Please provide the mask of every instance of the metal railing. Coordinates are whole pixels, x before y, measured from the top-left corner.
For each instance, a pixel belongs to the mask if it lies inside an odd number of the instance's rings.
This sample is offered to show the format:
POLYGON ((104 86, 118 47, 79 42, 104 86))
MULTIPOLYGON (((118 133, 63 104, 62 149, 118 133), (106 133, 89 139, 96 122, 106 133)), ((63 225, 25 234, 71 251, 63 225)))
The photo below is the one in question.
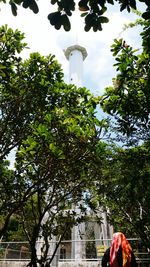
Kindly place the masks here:
MULTIPOLYGON (((54 258, 54 266, 58 266, 58 262, 63 262, 70 261, 70 262, 78 260, 87 261, 101 261, 103 255, 105 251, 111 244, 111 239, 104 240, 97 239, 93 240, 65 240, 61 242, 59 246, 56 254, 54 258), (76 249, 77 247, 79 252, 79 245, 80 247, 80 255, 78 254, 76 258, 76 249)), ((31 252, 30 247, 28 242, 0 242, 0 261, 29 261, 31 256, 31 252)), ((150 253, 143 248, 139 239, 128 239, 132 247, 138 263, 139 267, 150 267, 150 253)), ((55 242, 50 242, 50 251, 48 257, 50 258, 53 252, 56 245, 57 241, 55 242)), ((37 248, 42 246, 43 242, 37 242, 37 248)), ((39 254, 40 249, 37 249, 39 254)))

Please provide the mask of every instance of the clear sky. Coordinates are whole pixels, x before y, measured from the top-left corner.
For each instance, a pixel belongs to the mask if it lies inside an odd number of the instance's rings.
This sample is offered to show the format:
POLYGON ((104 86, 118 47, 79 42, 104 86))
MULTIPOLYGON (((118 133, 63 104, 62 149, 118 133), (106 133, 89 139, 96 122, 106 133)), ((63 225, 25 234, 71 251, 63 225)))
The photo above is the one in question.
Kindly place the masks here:
POLYGON ((63 50, 69 46, 77 43, 85 47, 88 53, 88 56, 84 62, 84 79, 83 84, 95 94, 102 94, 105 87, 111 84, 112 77, 114 77, 115 70, 113 66, 114 61, 110 51, 110 47, 113 41, 113 39, 119 36, 124 38, 129 45, 135 46, 135 48, 140 47, 140 41, 138 34, 139 29, 132 29, 120 35, 124 24, 134 20, 137 17, 127 12, 119 12, 119 6, 110 6, 107 13, 111 22, 104 24, 103 31, 94 33, 93 31, 88 32, 84 32, 84 25, 83 18, 80 17, 78 9, 71 19, 72 23, 72 28, 70 32, 66 32, 62 29, 57 31, 49 22, 46 16, 57 7, 51 6, 49 0, 41 0, 37 1, 40 11, 36 16, 30 9, 19 8, 17 17, 14 17, 11 12, 10 6, 5 4, 0 4, 0 21, 1 25, 5 24, 14 29, 18 28, 21 32, 25 33, 25 41, 27 42, 30 49, 26 50, 23 54, 24 59, 28 57, 29 53, 34 52, 38 52, 43 55, 54 54, 62 66, 64 73, 66 82, 68 82, 68 63, 64 55, 63 50))

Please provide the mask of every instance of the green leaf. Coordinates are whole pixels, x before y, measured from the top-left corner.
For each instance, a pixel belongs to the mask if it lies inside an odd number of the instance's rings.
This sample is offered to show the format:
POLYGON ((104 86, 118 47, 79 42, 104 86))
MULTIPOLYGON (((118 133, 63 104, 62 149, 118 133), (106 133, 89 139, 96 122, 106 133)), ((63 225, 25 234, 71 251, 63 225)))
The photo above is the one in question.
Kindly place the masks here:
POLYGON ((24 1, 22 0, 14 0, 12 1, 18 5, 19 5, 24 1))
POLYGON ((70 23, 70 22, 67 15, 65 14, 64 13, 61 17, 61 21, 63 26, 65 30, 66 31, 70 31, 71 26, 70 23))
POLYGON ((124 1, 122 5, 121 3, 120 11, 122 11, 127 8, 127 3, 125 2, 124 1))
POLYGON ((48 16, 49 22, 50 20, 51 25, 55 25, 53 26, 58 25, 57 27, 60 28, 61 26, 61 15, 60 11, 58 11, 56 12, 50 13, 48 16))
POLYGON ((145 11, 142 15, 142 16, 145 20, 149 20, 150 18, 150 11, 146 12, 145 11))
POLYGON ((39 11, 39 9, 37 4, 35 0, 31 0, 30 3, 29 7, 36 15, 39 11))
POLYGON ((136 9, 136 2, 137 1, 133 0, 129 2, 131 3, 130 4, 131 8, 136 9))
POLYGON ((99 23, 108 23, 109 21, 110 20, 106 17, 102 16, 100 16, 98 20, 99 23))
POLYGON ((81 17, 85 17, 88 13, 89 12, 85 12, 81 14, 81 17))
POLYGON ((91 28, 93 26, 89 25, 85 25, 84 29, 85 29, 86 32, 88 32, 91 28))
POLYGON ((107 0, 108 3, 114 5, 114 0, 107 0))
POLYGON ((16 7, 15 3, 12 2, 10 3, 11 5, 12 14, 15 16, 17 16, 17 5, 16 7))
POLYGON ((58 0, 51 0, 51 4, 54 5, 57 1, 58 0))
POLYGON ((28 8, 30 5, 30 0, 24 0, 23 2, 23 6, 24 8, 28 8))

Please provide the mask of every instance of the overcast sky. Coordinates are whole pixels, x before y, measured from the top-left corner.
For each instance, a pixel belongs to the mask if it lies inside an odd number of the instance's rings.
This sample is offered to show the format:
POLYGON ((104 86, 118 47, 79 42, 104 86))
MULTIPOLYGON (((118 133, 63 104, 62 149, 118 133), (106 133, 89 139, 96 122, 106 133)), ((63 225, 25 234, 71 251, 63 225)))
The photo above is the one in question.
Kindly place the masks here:
POLYGON ((14 17, 11 12, 10 6, 5 4, 0 4, 0 21, 1 25, 5 24, 14 29, 18 28, 21 32, 25 33, 25 41, 27 42, 30 49, 25 51, 23 54, 24 59, 28 57, 29 53, 34 52, 38 52, 42 55, 54 54, 62 66, 64 73, 66 82, 68 82, 68 63, 64 55, 63 50, 69 46, 77 43, 85 47, 88 53, 88 56, 84 62, 84 79, 83 84, 95 94, 102 94, 105 87, 111 84, 112 77, 114 77, 115 70, 113 66, 114 61, 110 51, 110 47, 113 41, 113 39, 119 36, 125 38, 128 44, 136 47, 140 47, 140 39, 138 36, 139 29, 131 29, 120 35, 124 24, 134 20, 137 16, 123 12, 119 12, 119 6, 110 6, 107 13, 109 17, 110 22, 103 25, 103 31, 95 33, 91 31, 87 33, 84 30, 84 25, 83 18, 80 17, 78 10, 77 9, 71 20, 72 22, 72 28, 70 32, 65 32, 63 29, 59 30, 54 29, 50 24, 47 18, 47 16, 51 11, 56 9, 56 6, 51 6, 49 0, 39 0, 38 3, 40 12, 36 15, 30 10, 19 7, 18 16, 14 17))

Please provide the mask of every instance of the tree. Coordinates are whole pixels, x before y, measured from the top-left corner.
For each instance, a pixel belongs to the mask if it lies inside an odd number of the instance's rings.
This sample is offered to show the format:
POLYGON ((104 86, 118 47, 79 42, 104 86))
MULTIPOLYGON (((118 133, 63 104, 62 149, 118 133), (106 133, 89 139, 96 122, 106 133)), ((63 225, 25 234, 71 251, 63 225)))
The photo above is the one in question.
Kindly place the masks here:
POLYGON ((55 58, 51 55, 44 57, 37 53, 31 54, 29 59, 23 62, 23 61, 19 55, 27 46, 23 41, 25 36, 18 30, 14 31, 6 26, 2 26, 0 29, 0 37, 1 35, 0 44, 0 84, 1 96, 0 100, 1 114, 0 122, 1 122, 0 136, 1 144, 1 151, 0 160, 4 159, 10 152, 14 148, 20 144, 22 140, 31 131, 29 126, 31 122, 35 120, 45 108, 46 99, 44 98, 49 87, 57 81, 62 81, 63 74, 61 69, 55 58), (34 98, 34 102, 30 100, 34 98), (45 75, 47 79, 45 82, 45 75))
POLYGON ((150 77, 149 75, 150 71, 150 66, 149 62, 150 54, 149 46, 150 34, 150 25, 148 21, 142 33, 143 43, 143 50, 141 54, 137 54, 137 50, 133 50, 126 42, 121 39, 119 40, 115 40, 112 46, 112 52, 116 59, 115 65, 117 68, 118 75, 113 80, 113 86, 107 87, 105 92, 101 100, 101 106, 105 112, 107 112, 112 120, 113 127, 115 131, 120 137, 122 141, 128 143, 128 145, 138 144, 140 142, 145 140, 149 140, 150 136, 150 116, 149 118, 150 110, 150 87, 149 89, 150 77))
MULTIPOLYGON (((86 214, 87 205, 84 195, 87 189, 89 189, 95 179, 95 174, 99 172, 101 167, 103 154, 100 156, 98 150, 103 147, 99 139, 99 129, 100 123, 95 115, 95 110, 98 100, 91 95, 85 88, 77 88, 73 85, 66 85, 62 83, 57 83, 52 87, 50 87, 47 93, 47 100, 46 109, 42 116, 31 125, 32 132, 19 148, 17 155, 17 175, 24 181, 25 187, 33 185, 34 190, 36 187, 36 193, 29 198, 30 203, 34 205, 32 209, 34 221, 30 230, 27 226, 26 230, 32 251, 32 256, 30 266, 36 266, 38 261, 36 253, 36 242, 41 233, 45 237, 44 241, 47 242, 47 238, 51 238, 54 235, 62 237, 69 228, 74 224, 81 222, 86 214), (80 203, 79 208, 82 212, 77 216, 76 211, 71 209, 72 205, 77 205, 80 203), (32 200, 36 196, 36 202, 32 200)), ((22 209, 25 225, 28 225, 28 213, 22 209)), ((39 263, 44 264, 45 258, 41 258, 39 263)))
MULTIPOLYGON (((140 237, 146 249, 150 247, 149 233, 150 229, 149 218, 149 202, 150 174, 149 156, 150 146, 149 140, 150 134, 150 98, 149 77, 150 66, 149 61, 150 51, 149 47, 150 29, 150 24, 146 21, 142 35, 143 41, 142 45, 143 49, 141 54, 134 50, 123 40, 115 40, 112 46, 112 52, 116 59, 117 74, 115 79, 113 79, 113 86, 107 87, 105 92, 101 99, 101 105, 104 111, 108 114, 111 122, 114 135, 112 137, 113 141, 117 142, 118 147, 108 153, 107 158, 106 165, 103 171, 103 177, 99 183, 99 190, 104 189, 104 193, 98 201, 109 211, 108 216, 111 223, 118 229, 123 231, 128 234, 140 237)), ((98 190, 97 195, 101 194, 98 190)))
POLYGON ((150 201, 149 197, 150 183, 150 166, 149 159, 150 155, 149 150, 149 144, 145 143, 144 145, 137 147, 128 149, 124 149, 120 148, 114 150, 114 153, 110 156, 106 166, 103 171, 103 183, 99 187, 100 192, 103 186, 104 193, 104 197, 100 202, 107 208, 108 214, 108 218, 110 222, 114 227, 117 232, 119 230, 124 232, 128 236, 136 237, 141 239, 143 245, 146 249, 150 247, 150 241, 149 236, 150 230, 149 205, 150 201))
MULTIPOLYGON (((94 31, 102 30, 102 23, 106 23, 110 20, 108 18, 104 16, 104 14, 107 10, 107 5, 113 5, 118 3, 119 2, 120 7, 120 11, 122 11, 126 9, 129 13, 132 8, 136 10, 136 5, 138 2, 142 2, 146 4, 146 9, 142 16, 143 16, 144 19, 149 20, 150 18, 150 5, 149 0, 118 0, 120 1, 114 0, 101 0, 103 1, 95 0, 96 1, 88 0, 79 0, 77 1, 79 10, 82 12, 82 17, 85 17, 85 31, 89 31, 92 27, 94 31)), ((69 18, 75 10, 75 0, 51 0, 51 4, 56 5, 57 5, 57 11, 53 12, 48 15, 48 18, 50 22, 57 30, 61 28, 62 25, 67 32, 71 29, 69 18)), ((14 0, 9 2, 13 15, 15 16, 17 15, 17 11, 18 5, 22 5, 22 7, 26 8, 30 8, 36 15, 39 11, 39 8, 37 2, 39 1, 35 0, 14 0)), ((1 0, 1 2, 6 3, 6 0, 1 0)))
POLYGON ((5 194, 5 197, 1 198, 0 209, 3 220, 1 221, 0 236, 3 236, 8 226, 11 217, 15 211, 22 206, 32 192, 31 188, 25 188, 22 180, 18 180, 14 172, 10 172, 4 160, 13 149, 18 147, 31 131, 30 124, 32 122, 41 114, 43 109, 45 109, 46 93, 48 88, 57 80, 58 82, 62 80, 63 75, 60 66, 54 58, 54 56, 50 55, 44 58, 37 53, 31 54, 28 61, 23 61, 19 55, 26 47, 26 43, 23 42, 25 36, 18 30, 13 31, 5 25, 0 28, 0 84, 0 95, 1 93, 0 102, 1 113, 0 122, 1 126, 0 131, 0 143, 1 151, 0 158, 2 163, 1 168, 1 196, 5 194), (34 98, 34 102, 30 100, 34 98), (18 188, 20 189, 20 195, 19 193, 18 188))
POLYGON ((3 198, 0 203, 1 213, 3 220, 1 224, 1 237, 6 231, 11 218, 17 214, 20 224, 21 220, 31 248, 31 259, 30 266, 37 266, 38 261, 41 265, 52 259, 47 259, 48 245, 48 241, 52 235, 58 235, 61 240, 67 230, 76 224, 82 221, 86 215, 86 203, 85 192, 93 183, 96 174, 100 172, 102 161, 105 151, 105 145, 100 141, 101 133, 105 125, 105 121, 99 121, 96 116, 96 109, 100 99, 95 97, 85 88, 77 88, 73 85, 66 85, 63 81, 63 75, 60 66, 52 55, 45 57, 33 52, 28 59, 24 61, 17 55, 27 46, 22 41, 24 37, 18 30, 14 31, 6 26, 0 27, 1 39, 1 59, 1 87, 1 143, 2 174, 1 178, 3 198), (4 164, 6 157, 14 147, 17 151, 15 161, 15 169, 11 172, 4 164), (44 244, 46 248, 40 260, 37 258, 36 249, 36 243, 41 234, 44 238, 44 244), (80 203, 79 208, 82 213, 78 216, 74 210, 70 210, 72 203, 76 204, 80 203))
POLYGON ((2 237, 8 225, 9 220, 15 208, 15 198, 16 196, 14 191, 16 184, 15 186, 14 179, 14 173, 12 170, 8 169, 9 163, 8 161, 1 161, 0 166, 0 193, 1 197, 0 206, 0 214, 1 212, 0 219, 0 232, 2 228, 3 230, 0 236, 1 237, 2 237))

